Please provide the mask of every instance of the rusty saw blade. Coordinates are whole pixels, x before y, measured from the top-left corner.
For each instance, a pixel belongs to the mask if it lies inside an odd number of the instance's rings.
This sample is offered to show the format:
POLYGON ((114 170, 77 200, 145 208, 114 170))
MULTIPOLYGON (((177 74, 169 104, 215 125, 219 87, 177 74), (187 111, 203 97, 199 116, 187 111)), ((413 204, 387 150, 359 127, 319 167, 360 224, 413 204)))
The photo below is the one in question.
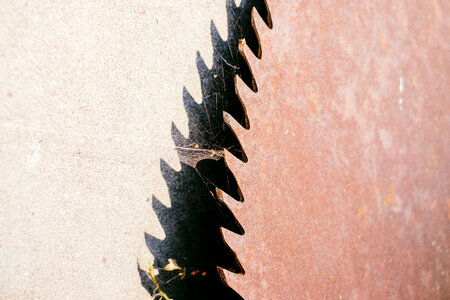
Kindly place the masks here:
POLYGON ((240 44, 242 55, 249 64, 258 92, 254 93, 240 78, 236 76, 236 90, 244 106, 250 124, 246 130, 228 114, 224 114, 225 121, 234 131, 245 151, 248 162, 244 163, 225 150, 225 162, 235 176, 246 201, 239 202, 220 192, 219 197, 234 213, 245 231, 244 236, 223 230, 224 239, 236 253, 246 274, 236 274, 225 271, 227 283, 246 299, 387 299, 391 298, 442 299, 450 297, 449 177, 449 97, 450 59, 448 55, 450 44, 449 24, 444 17, 450 13, 450 6, 440 1, 294 1, 268 0, 274 29, 269 29, 253 9, 252 17, 262 52, 261 59, 256 58, 242 40, 240 44))

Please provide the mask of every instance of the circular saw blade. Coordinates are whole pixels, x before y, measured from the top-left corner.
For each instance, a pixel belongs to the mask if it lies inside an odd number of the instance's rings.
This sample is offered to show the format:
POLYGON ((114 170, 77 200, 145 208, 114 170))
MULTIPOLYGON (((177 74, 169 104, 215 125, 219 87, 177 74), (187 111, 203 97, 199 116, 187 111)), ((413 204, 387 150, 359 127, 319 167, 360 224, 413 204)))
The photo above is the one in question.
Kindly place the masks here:
POLYGON ((401 2, 384 1, 372 2, 315 2, 269 0, 269 4, 274 28, 270 31, 253 9, 252 15, 262 50, 262 60, 257 59, 241 41, 242 55, 248 63, 257 85, 257 94, 236 76, 236 88, 250 122, 249 130, 244 129, 228 113, 223 117, 239 139, 249 160, 244 163, 225 150, 225 161, 237 179, 245 201, 238 202, 224 194, 220 196, 233 212, 246 232, 241 236, 223 229, 224 238, 237 255, 246 274, 236 274, 225 271, 227 283, 246 299, 289 299, 318 298, 351 299, 422 298, 441 298, 449 295, 449 259, 450 237, 448 233, 449 123, 445 106, 450 90, 445 82, 449 77, 447 50, 450 44, 449 37, 443 35, 445 25, 439 15, 439 3, 416 1, 408 5, 401 2), (427 15, 437 15, 434 21, 427 15))

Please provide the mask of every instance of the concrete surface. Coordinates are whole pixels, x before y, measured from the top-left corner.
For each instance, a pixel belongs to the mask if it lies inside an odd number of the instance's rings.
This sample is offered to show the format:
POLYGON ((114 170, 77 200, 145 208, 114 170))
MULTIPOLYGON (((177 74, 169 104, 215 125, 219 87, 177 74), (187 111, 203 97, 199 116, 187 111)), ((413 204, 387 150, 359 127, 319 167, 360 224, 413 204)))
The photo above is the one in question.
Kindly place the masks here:
POLYGON ((166 184, 160 172, 160 158, 176 170, 181 169, 171 136, 172 121, 183 134, 188 134, 187 117, 183 105, 182 95, 184 85, 197 102, 202 98, 196 64, 197 50, 208 65, 212 64, 210 25, 212 19, 223 38, 228 37, 225 1, 210 0, 122 1, 9 1, 0 7, 0 227, 0 299, 38 298, 45 299, 115 299, 150 298, 141 285, 136 263, 144 264, 151 257, 144 243, 144 232, 163 239, 164 233, 148 200, 154 196, 166 205, 170 203, 166 184))

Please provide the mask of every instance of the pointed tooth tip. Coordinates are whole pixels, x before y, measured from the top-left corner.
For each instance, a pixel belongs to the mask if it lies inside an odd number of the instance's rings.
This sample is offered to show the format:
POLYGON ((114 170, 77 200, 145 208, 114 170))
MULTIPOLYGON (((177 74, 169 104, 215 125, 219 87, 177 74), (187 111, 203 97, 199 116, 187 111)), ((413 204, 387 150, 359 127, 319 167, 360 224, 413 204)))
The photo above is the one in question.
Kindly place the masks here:
POLYGON ((257 102, 256 93, 250 88, 248 86, 242 79, 239 75, 235 75, 234 79, 235 93, 243 108, 244 108, 245 116, 247 121, 245 122, 247 123, 245 129, 250 130, 251 126, 252 108, 252 103, 256 103, 257 102))
POLYGON ((236 199, 225 192, 222 192, 221 198, 220 202, 221 200, 233 213, 238 212, 241 208, 243 201, 239 199, 236 199))
POLYGON ((222 227, 220 227, 221 232, 224 240, 228 246, 232 249, 235 249, 232 244, 234 244, 234 239, 239 238, 239 235, 231 231, 226 228, 222 227))
POLYGON ((245 276, 245 273, 238 274, 223 268, 219 267, 217 267, 217 268, 219 272, 222 276, 222 281, 228 286, 237 292, 238 292, 234 286, 232 286, 234 282, 239 282, 237 281, 243 280, 243 276, 245 276))
POLYGON ((232 252, 234 257, 234 262, 232 266, 228 267, 227 266, 227 270, 232 272, 236 274, 242 274, 246 273, 242 265, 238 256, 234 250, 236 248, 232 247, 238 245, 234 242, 233 237, 236 238, 241 238, 243 237, 237 235, 231 231, 227 230, 226 228, 220 227, 220 232, 224 243, 228 249, 228 250, 232 252))
POLYGON ((235 168, 242 167, 243 167, 245 163, 241 160, 235 156, 229 151, 226 149, 224 149, 223 152, 225 159, 225 163, 232 173, 234 173, 235 169, 235 168))
POLYGON ((270 8, 267 2, 267 0, 264 0, 264 5, 266 9, 267 14, 267 18, 265 21, 261 15, 260 15, 262 20, 263 20, 267 27, 271 29, 273 28, 273 22, 272 20, 270 8))
POLYGON ((240 178, 241 178, 239 170, 244 167, 246 163, 236 157, 230 152, 226 149, 224 149, 224 157, 225 163, 227 167, 231 172, 235 178, 237 183, 240 199, 235 200, 243 202, 244 200, 244 196, 240 187, 240 178))
POLYGON ((241 73, 241 76, 249 76, 248 80, 250 80, 250 82, 248 82, 249 88, 253 90, 255 93, 258 91, 258 87, 256 82, 255 75, 253 71, 252 67, 259 59, 253 53, 246 43, 244 38, 239 40, 239 52, 243 60, 241 64, 241 68, 246 71, 242 72, 247 72, 246 68, 247 66, 248 70, 249 74, 245 74, 245 75, 241 73), (245 64, 246 66, 242 66, 242 63, 245 64))
POLYGON ((240 223, 239 221, 234 214, 233 208, 237 208, 236 204, 242 202, 237 201, 227 194, 221 190, 216 188, 216 191, 217 199, 224 207, 224 209, 229 210, 225 213, 230 213, 229 218, 233 218, 232 219, 228 221, 234 223, 230 226, 222 226, 222 228, 232 232, 239 235, 244 235, 245 231, 243 227, 240 223))
POLYGON ((266 31, 271 28, 257 11, 255 7, 254 6, 251 12, 251 23, 254 31, 256 35, 259 46, 259 50, 258 57, 260 60, 262 57, 262 49, 267 43, 262 39, 265 35, 265 31, 266 31))
POLYGON ((223 114, 223 119, 225 123, 230 129, 237 139, 242 152, 242 160, 243 162, 247 162, 248 160, 247 156, 245 152, 244 146, 246 143, 246 136, 247 130, 246 128, 241 126, 241 124, 228 113, 224 111, 223 114))
POLYGON ((240 291, 238 286, 234 283, 243 281, 243 276, 246 276, 243 274, 237 274, 232 272, 225 269, 221 269, 221 271, 223 275, 223 282, 228 286, 231 288, 240 295, 242 295, 241 291, 240 291))
MULTIPOLYGON (((238 256, 234 250, 235 248, 231 247, 234 246, 232 245, 237 246, 236 243, 231 242, 233 243, 228 242, 234 237, 235 238, 244 238, 241 236, 239 236, 231 232, 232 231, 225 230, 222 228, 220 228, 223 240, 226 246, 230 251, 234 253, 235 261, 235 267, 225 269, 228 271, 233 273, 234 274, 241 274, 241 275, 245 274, 245 271, 243 266, 238 256)), ((225 270, 223 266, 221 268, 225 270)))
POLYGON ((243 235, 245 234, 245 230, 243 225, 241 224, 239 216, 242 208, 243 202, 239 201, 238 201, 225 193, 224 193, 220 200, 222 204, 226 206, 232 214, 232 216, 234 219, 236 230, 232 230, 226 227, 222 227, 225 229, 229 231, 235 233, 233 234, 243 235))
POLYGON ((235 85, 236 93, 240 99, 242 103, 246 103, 244 102, 241 96, 244 95, 246 96, 249 95, 249 97, 254 94, 256 94, 243 80, 239 75, 235 75, 234 80, 235 85), (251 90, 251 94, 250 92, 251 90))
POLYGON ((257 48, 256 58, 261 59, 262 55, 262 46, 259 35, 259 32, 255 23, 257 11, 255 7, 253 7, 251 11, 251 24, 256 37, 258 47, 257 48))
POLYGON ((235 176, 236 178, 236 174, 233 173, 237 172, 238 168, 246 166, 245 165, 245 163, 239 159, 226 149, 224 149, 224 156, 226 165, 235 176))
POLYGON ((227 279, 232 277, 237 278, 239 278, 239 280, 242 280, 242 278, 245 274, 245 272, 243 273, 235 273, 233 272, 222 268, 222 272, 223 271, 225 276, 227 279))

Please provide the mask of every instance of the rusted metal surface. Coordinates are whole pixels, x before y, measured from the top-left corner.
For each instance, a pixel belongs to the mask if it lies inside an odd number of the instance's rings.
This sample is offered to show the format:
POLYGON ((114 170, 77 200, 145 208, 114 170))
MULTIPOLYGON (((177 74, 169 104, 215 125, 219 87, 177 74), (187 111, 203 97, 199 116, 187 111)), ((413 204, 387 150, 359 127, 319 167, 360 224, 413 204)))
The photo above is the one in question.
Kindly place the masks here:
POLYGON ((245 52, 258 86, 258 92, 254 93, 238 78, 237 88, 248 115, 250 129, 245 129, 226 115, 226 119, 236 133, 249 160, 246 164, 225 152, 226 161, 236 178, 246 201, 240 203, 223 194, 224 200, 235 214, 245 231, 243 236, 224 230, 225 239, 237 255, 245 271, 244 276, 226 271, 226 280, 244 299, 316 299, 321 298, 344 299, 448 299, 450 295, 449 172, 450 168, 449 99, 450 58, 449 3, 442 1, 289 1, 273 0, 268 2, 274 24, 271 31, 255 13, 255 21, 262 47, 262 60, 257 59, 245 46, 245 52))

